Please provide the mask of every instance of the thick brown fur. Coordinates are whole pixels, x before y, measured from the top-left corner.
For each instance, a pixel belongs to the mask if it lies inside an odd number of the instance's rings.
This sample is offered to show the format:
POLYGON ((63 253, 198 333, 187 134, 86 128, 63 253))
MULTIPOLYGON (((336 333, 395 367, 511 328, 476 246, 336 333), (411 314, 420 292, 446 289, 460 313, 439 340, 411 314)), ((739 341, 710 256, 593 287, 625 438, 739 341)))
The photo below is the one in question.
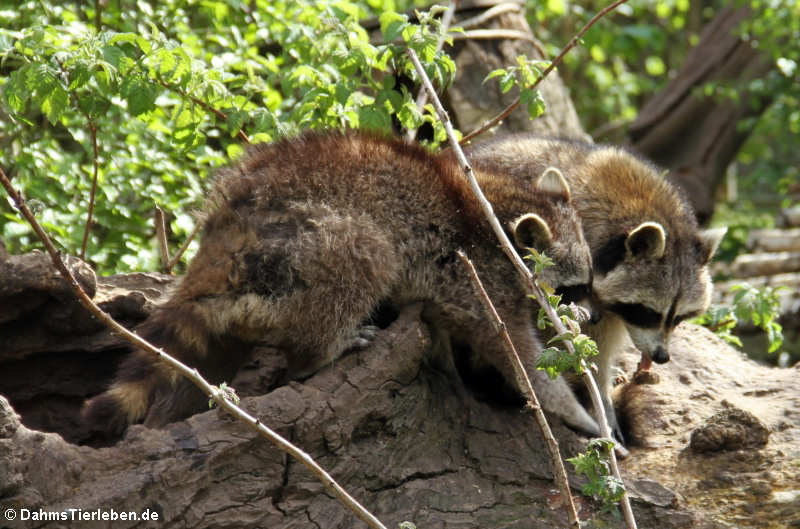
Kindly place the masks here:
MULTIPOLYGON (((229 378, 253 344, 266 343, 287 350, 289 379, 309 375, 351 347, 364 345, 370 333, 362 324, 380 302, 398 305, 420 301, 424 303, 423 315, 444 351, 452 341, 469 346, 471 364, 492 366, 515 389, 520 388, 502 345, 485 316, 468 276, 454 252, 463 248, 476 265, 530 372, 540 348, 533 325, 534 310, 452 157, 432 155, 416 144, 352 132, 348 133, 308 133, 300 137, 254 146, 240 162, 220 172, 207 202, 201 247, 170 299, 145 322, 139 332, 216 382, 229 378)), ((555 287, 590 284, 591 258, 562 178, 554 186, 540 186, 536 178, 523 185, 481 170, 477 175, 498 216, 514 239, 528 242, 554 259, 558 265, 546 271, 545 280, 555 287)), ((116 435, 135 421, 156 427, 202 409, 205 399, 184 380, 143 351, 134 351, 122 364, 112 388, 87 402, 84 412, 92 430, 116 435)), ((561 407, 568 390, 563 383, 555 383, 550 409, 561 407)), ((597 429, 588 415, 572 421, 578 428, 597 429)))
POLYGON ((689 204, 664 176, 664 172, 645 160, 617 147, 543 138, 523 134, 507 136, 471 147, 467 153, 477 169, 506 174, 523 187, 546 167, 555 166, 561 170, 571 189, 573 203, 580 216, 585 238, 591 249, 594 269, 593 292, 603 312, 601 322, 588 326, 587 331, 599 344, 598 379, 612 427, 617 425, 611 398, 613 356, 629 334, 647 364, 651 360, 662 363, 669 359, 668 344, 670 333, 679 322, 705 310, 710 300, 711 284, 707 266, 725 230, 700 231, 689 204))

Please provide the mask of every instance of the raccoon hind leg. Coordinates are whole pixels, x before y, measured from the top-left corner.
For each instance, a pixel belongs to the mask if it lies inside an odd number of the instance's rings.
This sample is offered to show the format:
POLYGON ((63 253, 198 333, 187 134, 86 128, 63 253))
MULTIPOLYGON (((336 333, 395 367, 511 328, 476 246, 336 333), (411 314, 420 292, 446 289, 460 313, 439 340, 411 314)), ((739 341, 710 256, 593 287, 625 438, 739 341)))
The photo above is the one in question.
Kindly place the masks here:
POLYGON ((273 242, 267 238, 258 254, 250 259, 246 272, 251 293, 258 295, 263 306, 246 312, 242 323, 250 331, 267 328, 277 330, 273 335, 287 351, 290 377, 301 377, 312 373, 334 359, 347 349, 365 347, 374 336, 375 329, 363 324, 380 300, 386 297, 400 277, 401 262, 389 233, 366 214, 340 212, 328 206, 312 203, 295 203, 288 212, 295 220, 295 231, 287 238, 273 242))

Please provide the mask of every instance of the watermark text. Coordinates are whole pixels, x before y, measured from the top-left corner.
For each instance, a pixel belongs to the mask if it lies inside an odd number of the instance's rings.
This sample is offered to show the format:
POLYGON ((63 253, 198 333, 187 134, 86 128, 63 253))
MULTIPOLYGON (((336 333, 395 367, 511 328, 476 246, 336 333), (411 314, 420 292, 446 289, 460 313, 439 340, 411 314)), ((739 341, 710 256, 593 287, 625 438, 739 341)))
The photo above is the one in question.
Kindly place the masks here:
POLYGON ((159 521, 159 513, 149 509, 142 511, 125 511, 105 508, 89 509, 71 508, 60 510, 18 508, 20 509, 8 508, 3 513, 5 520, 10 521, 18 520, 23 521, 60 521, 64 522, 85 521, 159 521))

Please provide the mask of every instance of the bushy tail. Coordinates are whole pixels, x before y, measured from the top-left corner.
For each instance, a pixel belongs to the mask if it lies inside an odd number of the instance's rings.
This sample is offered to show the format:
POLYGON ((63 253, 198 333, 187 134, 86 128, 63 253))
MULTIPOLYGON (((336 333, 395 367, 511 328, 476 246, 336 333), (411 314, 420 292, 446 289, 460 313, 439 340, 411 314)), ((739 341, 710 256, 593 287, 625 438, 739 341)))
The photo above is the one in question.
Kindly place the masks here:
POLYGON ((156 386, 167 381, 161 372, 167 369, 157 364, 155 359, 143 351, 135 350, 128 355, 119 366, 115 380, 107 391, 86 401, 82 411, 82 418, 89 431, 94 434, 104 434, 110 436, 117 436, 123 433, 128 425, 143 421, 150 407, 156 386))
MULTIPOLYGON (((200 390, 152 354, 141 350, 133 350, 120 364, 114 382, 108 390, 86 401, 82 411, 84 424, 91 435, 112 439, 120 436, 130 424, 143 422, 146 426, 159 427, 203 410, 206 399, 200 390)), ((196 368, 214 384, 233 376, 241 355, 234 355, 231 350, 240 353, 247 350, 246 345, 236 340, 231 341, 211 334, 200 315, 189 307, 166 306, 161 308, 136 330, 140 336, 192 367, 196 368)))

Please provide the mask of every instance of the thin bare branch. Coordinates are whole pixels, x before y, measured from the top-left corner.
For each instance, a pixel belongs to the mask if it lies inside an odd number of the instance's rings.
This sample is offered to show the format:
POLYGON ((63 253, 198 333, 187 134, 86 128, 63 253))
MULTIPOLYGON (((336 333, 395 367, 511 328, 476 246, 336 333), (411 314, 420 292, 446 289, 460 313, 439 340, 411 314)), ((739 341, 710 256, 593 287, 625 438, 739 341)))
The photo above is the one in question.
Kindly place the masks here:
MULTIPOLYGON (((447 134, 449 142, 474 194, 480 203, 482 210, 501 244, 502 249, 513 263, 523 281, 528 294, 534 296, 537 302, 546 312, 558 334, 565 334, 567 330, 553 308, 548 302, 544 293, 536 284, 534 276, 514 248, 496 216, 491 205, 480 188, 467 159, 456 138, 450 119, 438 99, 414 51, 409 48, 408 53, 423 84, 428 91, 434 106, 447 134)), ((597 422, 603 437, 613 439, 597 385, 587 365, 583 362, 583 372, 582 377, 587 387, 593 404, 597 422)), ((622 509, 628 529, 636 529, 636 524, 626 491, 621 500, 622 509)), ((611 451, 609 457, 613 475, 622 482, 614 451, 611 451)), ((570 354, 575 354, 574 347, 570 341, 564 341, 570 354)))
POLYGON ((346 506, 360 519, 375 529, 387 529, 384 525, 351 496, 321 467, 305 452, 263 424, 257 419, 226 398, 224 393, 219 387, 213 386, 203 379, 196 370, 177 360, 127 329, 98 307, 82 289, 73 275, 63 262, 59 252, 27 206, 23 198, 14 188, 4 171, 0 167, 0 182, 14 202, 18 210, 29 223, 46 248, 56 268, 69 285, 80 302, 99 320, 134 346, 152 354, 190 380, 221 407, 247 424, 260 435, 268 440, 303 464, 346 506))
MULTIPOLYGON (((458 5, 458 0, 451 0, 447 10, 444 14, 442 18, 441 34, 438 40, 436 50, 437 54, 442 49, 456 10, 458 5)), ((426 90, 422 89, 417 96, 416 103, 417 108, 421 113, 428 98, 426 90)), ((409 141, 413 141, 416 137, 418 129, 409 129, 406 136, 409 141)))
POLYGON ((489 40, 493 39, 510 40, 523 40, 531 42, 535 42, 533 38, 529 33, 517 30, 507 29, 476 29, 466 31, 462 33, 454 33, 451 35, 454 40, 489 40))
POLYGON ((167 273, 169 272, 168 267, 170 262, 166 232, 165 215, 163 211, 159 206, 155 206, 154 215, 154 221, 156 230, 156 234, 159 245, 161 256, 161 267, 163 272, 167 273))
POLYGON ((87 215, 81 248, 80 257, 84 261, 88 242, 89 234, 91 227, 96 196, 99 167, 98 150, 97 135, 97 129, 92 119, 88 113, 84 113, 88 121, 93 148, 93 176, 87 215))
POLYGON ((183 255, 188 248, 192 240, 194 239, 200 228, 200 223, 198 222, 179 250, 168 263, 166 272, 170 273, 175 266, 180 260, 183 255))
POLYGON ((458 26, 464 29, 466 29, 478 26, 502 14, 509 12, 519 12, 522 8, 521 4, 507 2, 496 5, 492 7, 479 15, 460 21, 458 26))
MULTIPOLYGON (((627 0, 617 0, 599 12, 577 33, 543 72, 541 76, 534 82, 530 89, 534 91, 561 62, 566 54, 577 45, 582 36, 601 18, 623 3, 627 2, 627 0)), ((520 99, 518 96, 514 101, 496 116, 486 122, 477 129, 464 136, 460 143, 464 144, 491 128, 495 126, 512 113, 520 103, 520 99)))
MULTIPOLYGON (((82 260, 86 260, 86 251, 88 244, 88 240, 91 227, 96 196, 99 168, 99 152, 97 138, 97 128, 92 117, 88 111, 82 110, 83 115, 86 119, 89 128, 93 151, 93 175, 86 221, 79 255, 82 260)), ((68 73, 60 59, 57 56, 55 59, 65 79, 68 77, 68 73)), ((76 108, 81 108, 76 94, 73 90, 69 90, 70 97, 74 100, 76 108)), ((95 6, 99 9, 96 13, 98 28, 99 32, 100 16, 99 6, 95 6)))
MULTIPOLYGON (((189 94, 183 90, 159 79, 156 81, 163 87, 200 106, 207 111, 212 113, 220 119, 227 122, 228 118, 223 112, 198 98, 189 94)), ((239 138, 247 144, 251 143, 249 138, 242 128, 238 132, 239 138)))
POLYGON ((571 493, 567 476, 563 463, 558 443, 553 435, 524 366, 508 333, 505 325, 496 310, 483 285, 472 262, 460 249, 458 255, 467 268, 476 289, 476 293, 494 322, 496 328, 504 341, 511 360, 512 365, 519 378, 524 381, 527 392, 527 405, 533 412, 536 421, 542 433, 552 461, 554 470, 554 475, 563 503, 568 510, 570 523, 576 527, 580 527, 579 519, 571 493))

